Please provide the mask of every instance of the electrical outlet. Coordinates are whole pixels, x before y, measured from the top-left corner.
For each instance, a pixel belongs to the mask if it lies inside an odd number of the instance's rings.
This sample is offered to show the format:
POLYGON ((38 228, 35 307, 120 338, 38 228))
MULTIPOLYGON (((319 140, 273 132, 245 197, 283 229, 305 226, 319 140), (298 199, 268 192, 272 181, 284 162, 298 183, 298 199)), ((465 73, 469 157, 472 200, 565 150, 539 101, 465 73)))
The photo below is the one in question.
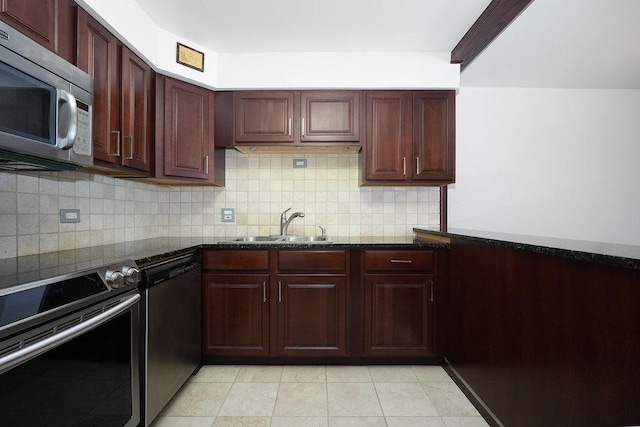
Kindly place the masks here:
POLYGON ((235 222, 235 208, 222 208, 221 211, 221 221, 224 222, 235 222))
POLYGON ((307 168, 307 159, 294 159, 293 162, 293 167, 296 168, 307 168))
POLYGON ((78 223, 81 221, 80 210, 78 209, 61 209, 59 210, 60 216, 60 223, 78 223))

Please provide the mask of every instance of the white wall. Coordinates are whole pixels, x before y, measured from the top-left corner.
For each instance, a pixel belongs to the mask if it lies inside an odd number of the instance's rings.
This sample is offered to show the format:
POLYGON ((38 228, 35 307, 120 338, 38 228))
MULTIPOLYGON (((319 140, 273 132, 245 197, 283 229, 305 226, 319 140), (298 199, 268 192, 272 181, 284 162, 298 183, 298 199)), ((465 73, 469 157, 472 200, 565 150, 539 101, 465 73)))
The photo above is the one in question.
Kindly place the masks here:
POLYGON ((205 87, 215 89, 344 88, 397 88, 454 89, 460 86, 460 68, 458 64, 450 64, 450 52, 295 52, 224 54, 213 51, 158 27, 134 0, 75 0, 79 5, 97 19, 158 72, 205 87), (176 63, 176 42, 181 43, 205 53, 204 73, 176 63))
POLYGON ((640 90, 584 90, 462 87, 457 98, 457 181, 449 189, 449 227, 640 245, 640 164, 640 90))

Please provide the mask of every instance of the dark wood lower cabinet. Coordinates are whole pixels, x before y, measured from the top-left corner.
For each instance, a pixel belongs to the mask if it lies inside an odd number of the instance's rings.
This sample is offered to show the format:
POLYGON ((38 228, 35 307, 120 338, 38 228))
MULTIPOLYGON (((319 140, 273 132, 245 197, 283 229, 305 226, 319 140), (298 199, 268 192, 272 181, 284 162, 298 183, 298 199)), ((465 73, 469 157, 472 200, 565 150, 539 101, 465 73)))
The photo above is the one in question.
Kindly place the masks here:
POLYGON ((204 306, 203 349, 205 356, 268 356, 272 357, 291 356, 297 357, 346 356, 347 281, 345 272, 346 264, 346 251, 281 251, 275 250, 235 250, 205 251, 203 283, 204 306))
POLYGON ((278 277, 279 295, 277 309, 277 353, 281 355, 306 355, 313 354, 317 356, 346 355, 346 307, 345 303, 346 285, 345 275, 282 275, 278 277))
POLYGON ((433 276, 424 274, 366 274, 365 279, 365 352, 370 355, 391 356, 431 355, 433 338, 432 325, 431 293, 433 284, 433 276))
POLYGON ((266 287, 269 280, 269 275, 241 274, 203 274, 203 316, 205 323, 203 328, 205 353, 209 354, 230 355, 263 356, 269 354, 269 305, 266 299, 266 287))
POLYGON ((203 357, 206 363, 326 363, 353 364, 388 363, 438 363, 442 361, 435 342, 435 285, 439 258, 434 250, 371 250, 326 248, 275 249, 235 249, 204 250, 203 255, 203 357))

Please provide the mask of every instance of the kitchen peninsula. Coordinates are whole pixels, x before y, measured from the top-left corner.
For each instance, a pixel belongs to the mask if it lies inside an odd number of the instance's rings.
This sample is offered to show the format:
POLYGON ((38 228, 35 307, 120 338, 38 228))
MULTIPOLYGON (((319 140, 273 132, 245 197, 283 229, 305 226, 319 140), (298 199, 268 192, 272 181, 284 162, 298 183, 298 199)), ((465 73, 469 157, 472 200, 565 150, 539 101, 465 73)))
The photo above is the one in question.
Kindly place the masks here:
POLYGON ((479 231, 450 229, 445 233, 414 228, 419 239, 449 240, 447 280, 444 307, 439 326, 446 329, 444 347, 445 365, 459 385, 482 403, 485 417, 498 420, 505 425, 529 426, 540 425, 634 425, 640 423, 640 409, 636 396, 640 396, 640 357, 640 339, 637 334, 640 323, 640 247, 479 231))

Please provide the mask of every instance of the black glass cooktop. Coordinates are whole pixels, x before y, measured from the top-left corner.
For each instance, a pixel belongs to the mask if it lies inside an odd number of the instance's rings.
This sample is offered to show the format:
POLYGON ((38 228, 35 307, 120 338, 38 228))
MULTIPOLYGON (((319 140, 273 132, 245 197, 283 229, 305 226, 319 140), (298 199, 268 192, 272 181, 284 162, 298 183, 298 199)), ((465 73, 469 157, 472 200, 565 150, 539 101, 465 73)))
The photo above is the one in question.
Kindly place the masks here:
POLYGON ((81 301, 109 290, 96 272, 84 275, 73 277, 51 283, 45 283, 31 287, 17 287, 0 290, 0 329, 15 322, 71 304, 81 301))

